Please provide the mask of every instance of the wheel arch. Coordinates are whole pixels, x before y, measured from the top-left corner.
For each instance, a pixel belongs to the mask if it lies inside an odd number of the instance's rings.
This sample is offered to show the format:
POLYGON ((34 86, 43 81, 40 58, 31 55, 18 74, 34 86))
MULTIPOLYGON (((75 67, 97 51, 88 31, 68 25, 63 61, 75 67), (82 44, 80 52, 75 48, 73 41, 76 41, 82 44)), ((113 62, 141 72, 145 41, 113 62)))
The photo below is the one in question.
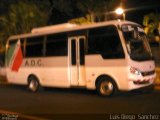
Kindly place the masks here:
POLYGON ((34 77, 38 80, 39 84, 41 84, 41 80, 40 79, 37 75, 33 74, 29 74, 28 78, 27 79, 28 84, 30 80, 30 77, 34 77))
POLYGON ((99 78, 106 77, 110 80, 115 84, 117 90, 119 90, 118 84, 117 83, 114 78, 109 75, 105 74, 102 74, 100 75, 96 78, 95 85, 97 89, 98 82, 102 79, 99 78))

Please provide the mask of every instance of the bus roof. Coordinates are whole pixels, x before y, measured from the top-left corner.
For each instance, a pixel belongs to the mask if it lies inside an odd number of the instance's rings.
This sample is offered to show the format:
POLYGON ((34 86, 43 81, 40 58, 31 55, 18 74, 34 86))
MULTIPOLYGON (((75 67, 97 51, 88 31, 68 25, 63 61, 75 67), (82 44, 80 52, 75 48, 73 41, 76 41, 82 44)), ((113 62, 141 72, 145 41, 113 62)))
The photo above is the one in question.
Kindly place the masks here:
POLYGON ((43 27, 37 28, 32 29, 31 33, 16 35, 11 36, 7 39, 9 40, 22 39, 20 38, 32 37, 37 36, 50 34, 57 33, 68 32, 73 31, 86 29, 91 28, 95 28, 100 26, 109 25, 115 25, 130 24, 136 24, 136 23, 128 21, 112 20, 113 21, 108 21, 96 23, 92 23, 88 24, 80 25, 75 24, 67 23, 56 25, 43 27))
POLYGON ((72 28, 77 26, 79 25, 68 23, 63 23, 65 24, 60 24, 56 25, 48 26, 37 28, 33 28, 31 31, 31 33, 40 33, 45 32, 54 31, 60 29, 58 30, 63 29, 72 28))

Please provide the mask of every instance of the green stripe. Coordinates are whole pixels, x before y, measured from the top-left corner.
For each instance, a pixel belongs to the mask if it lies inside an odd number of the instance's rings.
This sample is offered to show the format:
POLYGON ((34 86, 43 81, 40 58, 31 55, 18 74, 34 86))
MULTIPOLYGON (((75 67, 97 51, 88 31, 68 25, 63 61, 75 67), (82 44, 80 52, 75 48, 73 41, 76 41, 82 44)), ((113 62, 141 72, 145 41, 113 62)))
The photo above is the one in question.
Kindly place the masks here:
POLYGON ((7 65, 8 67, 10 63, 14 53, 16 45, 16 41, 15 43, 11 44, 8 50, 7 55, 7 65))

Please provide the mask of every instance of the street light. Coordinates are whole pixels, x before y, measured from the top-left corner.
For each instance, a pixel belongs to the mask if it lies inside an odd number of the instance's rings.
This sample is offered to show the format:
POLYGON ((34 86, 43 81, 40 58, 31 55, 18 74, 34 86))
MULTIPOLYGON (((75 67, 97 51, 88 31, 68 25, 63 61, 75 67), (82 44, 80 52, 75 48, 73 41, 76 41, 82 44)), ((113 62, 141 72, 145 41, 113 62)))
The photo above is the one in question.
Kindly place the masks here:
POLYGON ((115 10, 116 14, 120 15, 123 14, 124 10, 122 8, 118 8, 115 10))
POLYGON ((123 9, 121 8, 117 8, 115 11, 115 13, 119 15, 123 15, 123 20, 125 20, 125 14, 123 9))

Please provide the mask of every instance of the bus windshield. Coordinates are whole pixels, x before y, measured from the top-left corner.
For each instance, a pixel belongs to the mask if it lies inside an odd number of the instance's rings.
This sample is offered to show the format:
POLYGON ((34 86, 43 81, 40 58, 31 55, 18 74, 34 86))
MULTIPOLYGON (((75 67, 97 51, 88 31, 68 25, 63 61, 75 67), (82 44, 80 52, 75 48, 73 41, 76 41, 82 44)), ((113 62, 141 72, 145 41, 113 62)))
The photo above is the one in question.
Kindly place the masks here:
POLYGON ((131 58, 132 59, 137 61, 150 60, 152 59, 152 56, 150 47, 148 42, 147 37, 144 32, 142 27, 141 27, 137 25, 130 25, 126 24, 128 25, 122 25, 122 29, 123 35, 125 39, 126 46, 129 54, 131 58))

